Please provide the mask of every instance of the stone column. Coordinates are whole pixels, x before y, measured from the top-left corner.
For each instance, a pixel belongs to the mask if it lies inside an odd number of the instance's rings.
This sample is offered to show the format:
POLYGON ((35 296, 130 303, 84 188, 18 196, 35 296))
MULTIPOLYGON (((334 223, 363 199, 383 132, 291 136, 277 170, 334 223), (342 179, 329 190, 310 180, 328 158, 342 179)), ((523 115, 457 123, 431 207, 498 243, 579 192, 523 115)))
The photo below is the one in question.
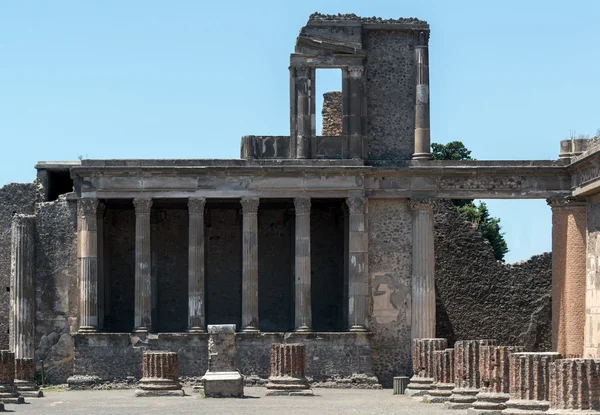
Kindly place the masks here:
POLYGON ((431 403, 442 403, 448 400, 451 395, 454 388, 454 349, 449 348, 444 350, 438 350, 433 352, 434 367, 433 374, 434 382, 431 386, 431 389, 425 397, 425 401, 431 403))
POLYGON ((0 403, 17 403, 19 404, 24 403, 24 398, 18 393, 14 384, 15 376, 15 354, 7 350, 0 350, 0 403))
POLYGON ((242 332, 259 332, 258 297, 258 214, 259 198, 242 198, 241 201, 243 213, 243 265, 242 288, 242 332))
POLYGON ((138 389, 134 392, 134 396, 138 397, 157 396, 185 396, 184 392, 178 378, 178 355, 176 352, 158 351, 144 351, 142 357, 142 378, 138 389))
POLYGON ((303 344, 270 344, 270 374, 269 381, 266 385, 267 391, 266 396, 312 396, 313 393, 305 376, 306 356, 306 346, 303 344))
POLYGON ((135 312, 134 331, 140 333, 147 333, 151 328, 151 239, 150 216, 151 212, 152 199, 148 198, 137 198, 133 201, 135 208, 136 219, 135 264, 135 312))
POLYGON ((310 220, 311 202, 310 198, 295 198, 294 203, 296 216, 295 225, 295 330, 299 332, 312 332, 311 288, 311 277, 310 220))
POLYGON ((206 397, 243 397, 243 379, 236 367, 236 348, 235 325, 208 325, 209 338, 208 345, 208 370, 202 378, 203 390, 206 397))
POLYGON ((457 341, 454 347, 455 363, 454 378, 455 387, 452 391, 452 393, 445 405, 445 409, 465 409, 470 408, 475 401, 480 388, 480 374, 479 369, 480 350, 482 346, 492 346, 497 344, 497 341, 493 339, 486 339, 484 340, 471 340, 457 341))
POLYGON ((434 367, 433 356, 433 352, 444 350, 447 346, 447 340, 442 338, 432 338, 428 339, 414 339, 412 346, 413 376, 404 393, 409 396, 421 396, 426 394, 431 388, 433 381, 433 371, 434 367))
POLYGON ((584 414, 600 414, 600 361, 592 359, 560 359, 555 361, 551 368, 550 377, 550 409, 545 413, 550 414, 584 414))
POLYGON ((548 202, 552 209, 552 348, 566 357, 582 357, 584 348, 585 313, 586 283, 586 203, 568 198, 549 199, 548 202))
POLYGON ((431 159, 430 146, 430 115, 429 92, 429 68, 428 49, 429 31, 415 31, 415 43, 414 50, 415 54, 416 76, 416 91, 415 114, 415 131, 414 135, 415 143, 415 150, 412 159, 431 159))
POLYGON ((193 333, 200 333, 205 332, 205 247, 204 224, 204 210, 206 198, 191 198, 188 200, 189 220, 188 277, 188 332, 193 333))
POLYGON ((549 353, 517 353, 511 354, 509 358, 510 370, 509 390, 510 398, 506 403, 507 408, 501 413, 508 415, 530 415, 545 413, 549 408, 549 382, 551 367, 553 362, 561 358, 559 353, 547 352, 549 353))
POLYGON ((84 333, 96 332, 98 327, 98 256, 97 213, 98 199, 78 199, 78 254, 79 270, 80 292, 80 323, 79 332, 84 333))
POLYGON ((348 122, 349 136, 349 157, 353 159, 359 159, 363 157, 362 150, 363 145, 362 128, 362 111, 363 89, 363 76, 364 70, 361 65, 356 67, 348 67, 348 76, 350 97, 348 97, 349 109, 349 118, 348 122))
POLYGON ((498 413, 506 408, 505 402, 509 400, 509 357, 511 353, 524 352, 524 347, 520 346, 483 346, 480 350, 480 367, 481 387, 480 392, 476 395, 477 400, 468 411, 468 415, 478 415, 485 414, 492 415, 498 413))
POLYGON ((366 332, 367 320, 368 272, 368 234, 366 228, 366 215, 365 215, 367 199, 363 197, 351 197, 346 200, 349 210, 349 230, 348 281, 349 311, 348 315, 349 321, 349 331, 354 332, 366 332))
POLYGON ((98 284, 98 329, 105 329, 105 323, 104 319, 106 312, 106 298, 105 294, 106 288, 104 254, 104 218, 106 207, 104 203, 99 203, 96 211, 97 233, 97 262, 98 284))
POLYGON ((296 157, 299 159, 309 159, 311 155, 310 143, 312 127, 311 104, 310 92, 311 86, 310 81, 311 69, 306 67, 300 67, 296 69, 296 83, 297 115, 296 157))
POLYGON ((411 207, 413 211, 412 248, 412 326, 411 333, 413 339, 420 338, 431 338, 435 336, 436 321, 435 288, 434 232, 433 223, 433 213, 434 201, 430 199, 411 199, 411 207))

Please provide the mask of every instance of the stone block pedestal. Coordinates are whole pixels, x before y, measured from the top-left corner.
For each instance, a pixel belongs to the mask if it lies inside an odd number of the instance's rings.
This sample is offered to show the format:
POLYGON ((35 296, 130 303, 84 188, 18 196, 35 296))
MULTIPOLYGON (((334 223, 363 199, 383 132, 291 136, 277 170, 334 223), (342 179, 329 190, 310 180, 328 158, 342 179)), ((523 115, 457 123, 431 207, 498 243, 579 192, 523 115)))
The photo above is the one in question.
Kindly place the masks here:
POLYGON ((15 364, 14 353, 7 350, 0 350, 0 402, 14 404, 24 404, 24 398, 18 393, 14 384, 15 372, 15 364))
POLYGON ((208 325, 209 338, 208 349, 209 354, 208 363, 208 370, 202 378, 204 397, 243 397, 243 377, 236 369, 236 354, 235 325, 208 325))
POLYGON ((139 388, 135 391, 134 396, 138 397, 159 396, 185 396, 184 392, 178 378, 178 354, 174 352, 155 351, 143 352, 142 370, 143 374, 139 388))
POLYGON ((270 364, 271 364, 269 381, 266 385, 267 391, 266 396, 314 396, 309 384, 305 376, 306 354, 306 346, 303 344, 271 344, 270 349, 270 364))

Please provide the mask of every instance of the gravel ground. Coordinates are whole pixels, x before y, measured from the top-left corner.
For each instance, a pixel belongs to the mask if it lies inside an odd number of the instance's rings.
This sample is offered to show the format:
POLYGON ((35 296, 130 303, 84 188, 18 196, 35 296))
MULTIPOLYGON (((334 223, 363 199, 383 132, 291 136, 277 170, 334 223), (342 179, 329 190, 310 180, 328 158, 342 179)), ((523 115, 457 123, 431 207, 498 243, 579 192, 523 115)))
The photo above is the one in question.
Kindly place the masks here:
POLYGON ((467 411, 445 411, 441 404, 427 404, 402 395, 392 395, 392 390, 314 389, 315 397, 265 397, 265 387, 245 387, 245 393, 247 397, 242 399, 206 399, 186 388, 187 397, 173 397, 133 398, 133 390, 69 391, 45 391, 45 398, 29 398, 24 405, 6 405, 6 410, 26 414, 46 414, 51 413, 87 415, 94 414, 117 414, 121 415, 152 414, 168 415, 173 414, 258 414, 262 415, 277 414, 334 414, 338 415, 355 414, 423 414, 440 415, 444 414, 465 415, 467 411))

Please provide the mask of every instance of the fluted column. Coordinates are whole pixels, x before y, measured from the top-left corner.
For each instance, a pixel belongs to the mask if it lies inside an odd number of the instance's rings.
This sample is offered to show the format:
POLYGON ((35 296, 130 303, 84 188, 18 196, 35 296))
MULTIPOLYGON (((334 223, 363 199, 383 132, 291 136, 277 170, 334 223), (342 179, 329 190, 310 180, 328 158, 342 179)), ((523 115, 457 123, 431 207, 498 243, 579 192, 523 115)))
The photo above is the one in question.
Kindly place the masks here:
POLYGON ((364 69, 361 65, 354 67, 348 67, 349 97, 348 96, 349 117, 348 121, 349 157, 355 159, 359 159, 363 157, 362 114, 363 88, 363 77, 364 69))
POLYGON ((431 387, 431 389, 425 397, 425 401, 431 403, 442 403, 448 400, 451 395, 454 388, 454 349, 448 347, 447 349, 434 351, 433 356, 434 365, 433 370, 433 377, 434 381, 431 387))
POLYGON ((559 198, 547 200, 552 209, 552 348, 566 357, 582 357, 584 349, 585 314, 586 310, 585 300, 586 296, 586 202, 569 198, 559 198))
POLYGON ((549 382, 552 363, 562 357, 559 353, 547 352, 549 353, 517 353, 511 354, 509 358, 510 370, 509 390, 510 398, 506 403, 507 408, 501 413, 508 415, 530 415, 544 413, 549 407, 549 382))
POLYGON ((188 267, 188 332, 195 333, 205 332, 205 248, 204 225, 204 210, 206 198, 191 198, 188 200, 189 220, 189 228, 188 267))
POLYGON ((160 351, 144 351, 142 357, 142 373, 143 377, 140 381, 139 389, 135 391, 134 396, 138 397, 155 396, 185 396, 178 378, 178 353, 174 352, 160 351))
POLYGON ((428 50, 429 30, 425 31, 417 31, 414 33, 415 37, 415 43, 414 47, 416 71, 416 88, 415 115, 414 150, 413 159, 422 159, 426 160, 431 159, 430 146, 430 114, 429 91, 429 65, 428 50))
POLYGON ((97 231, 97 263, 98 285, 98 328, 101 329, 105 328, 104 318, 106 313, 106 299, 105 292, 106 288, 104 256, 104 218, 106 207, 105 203, 99 203, 96 211, 97 231))
POLYGON ((433 213, 434 201, 430 199, 411 199, 411 206, 413 210, 412 249, 412 326, 411 333, 413 339, 420 338, 430 338, 435 337, 436 320, 435 291, 434 231, 433 224, 433 213))
POLYGON ((310 228, 310 220, 311 202, 310 198, 295 198, 294 203, 296 216, 295 225, 295 330, 301 332, 312 332, 311 288, 311 271, 310 228))
POLYGON ((259 332, 258 299, 258 214, 259 198, 242 198, 241 201, 243 213, 243 265, 242 288, 242 331, 247 332, 259 332))
POLYGON ((135 314, 134 326, 135 332, 145 333, 151 330, 151 242, 150 214, 151 214, 152 199, 148 198, 136 198, 134 201, 136 220, 135 263, 135 314))
POLYGON ((309 383, 305 376, 306 358, 306 346, 303 344, 291 344, 271 344, 270 349, 270 373, 269 382, 266 384, 267 392, 266 396, 298 395, 311 396, 314 395, 310 388, 309 383))
POLYGON ((590 414, 600 414, 600 361, 592 359, 560 359, 555 361, 551 368, 550 379, 550 409, 545 413, 550 414, 579 414, 583 415, 590 414))
POLYGON ((311 98, 310 94, 311 86, 310 78, 312 73, 310 68, 304 67, 296 68, 296 83, 297 115, 297 127, 296 157, 299 159, 309 159, 311 155, 310 143, 312 127, 311 106, 311 98))
POLYGON ((455 386, 451 395, 445 405, 446 409, 465 409, 470 408, 475 401, 480 388, 480 369, 479 364, 481 346, 492 346, 497 344, 497 341, 493 339, 485 339, 483 340, 471 340, 457 341, 454 346, 454 357, 455 361, 454 380, 455 386))
POLYGON ((87 333, 97 331, 98 325, 98 261, 97 208, 99 203, 97 199, 78 199, 78 254, 80 289, 80 323, 79 332, 87 333))
POLYGON ((412 343, 412 351, 413 371, 414 375, 411 379, 404 394, 411 396, 421 396, 427 393, 431 388, 433 382, 434 356, 434 352, 444 350, 447 346, 447 340, 443 338, 432 338, 428 339, 414 339, 412 343))
POLYGON ((367 303, 368 287, 368 234, 366 230, 366 219, 365 210, 367 199, 363 197, 351 197, 346 200, 349 210, 349 242, 348 269, 349 323, 349 331, 354 332, 362 332, 366 331, 367 319, 366 307, 367 303))

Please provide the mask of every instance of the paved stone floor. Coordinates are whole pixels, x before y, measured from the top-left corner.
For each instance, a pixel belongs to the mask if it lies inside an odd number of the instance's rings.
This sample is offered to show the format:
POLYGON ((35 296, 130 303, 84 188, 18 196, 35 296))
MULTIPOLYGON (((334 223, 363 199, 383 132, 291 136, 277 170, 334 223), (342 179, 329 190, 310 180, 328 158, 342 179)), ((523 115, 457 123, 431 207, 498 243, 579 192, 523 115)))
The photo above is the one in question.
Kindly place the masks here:
POLYGON ((133 398, 133 390, 91 391, 47 391, 44 399, 28 399, 26 405, 6 405, 6 410, 21 414, 46 414, 51 413, 87 415, 96 414, 116 414, 120 415, 153 414, 169 415, 174 414, 258 414, 262 415, 281 414, 421 414, 440 415, 444 414, 465 415, 467 411, 445 411, 440 404, 425 404, 404 396, 394 396, 391 389, 382 390, 314 389, 315 397, 265 397, 265 388, 249 387, 245 389, 246 399, 204 399, 187 389, 191 396, 183 397, 155 398, 133 398))

